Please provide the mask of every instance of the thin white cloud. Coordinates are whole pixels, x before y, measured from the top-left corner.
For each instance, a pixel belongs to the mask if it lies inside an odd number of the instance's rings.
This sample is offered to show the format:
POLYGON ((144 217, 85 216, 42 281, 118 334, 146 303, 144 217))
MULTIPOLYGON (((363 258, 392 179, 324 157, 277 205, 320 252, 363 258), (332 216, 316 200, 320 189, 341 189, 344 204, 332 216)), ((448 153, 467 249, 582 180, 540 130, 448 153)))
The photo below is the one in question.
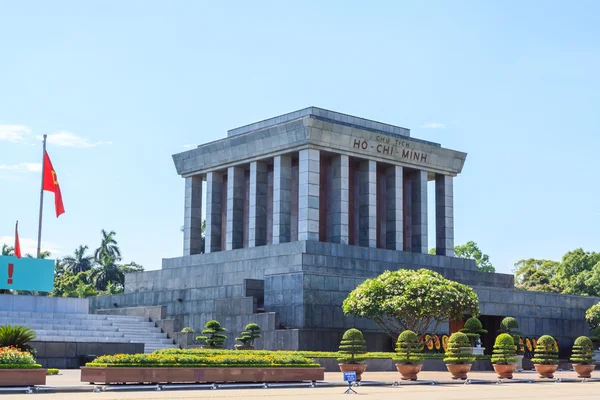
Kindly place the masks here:
POLYGON ((184 144, 184 149, 188 150, 193 148, 196 147, 195 145, 191 144, 184 144))
POLYGON ((31 133, 31 129, 26 126, 22 125, 0 125, 0 141, 14 142, 15 143, 21 142, 25 142, 28 137, 31 133))
MULTIPOLYGON (((21 252, 23 256, 27 254, 35 255, 37 251, 37 239, 33 239, 24 237, 20 237, 19 240, 21 248, 21 252)), ((51 254, 51 259, 55 259, 59 255, 61 254, 61 247, 57 244, 53 242, 49 241, 42 240, 41 245, 42 251, 49 251, 51 254)), ((15 245, 14 236, 0 236, 0 248, 4 243, 11 247, 15 245)))
POLYGON ((447 126, 443 123, 435 122, 429 122, 424 124, 420 127, 427 129, 442 129, 446 127, 447 126))
POLYGON ((0 165, 0 171, 5 171, 26 172, 41 172, 42 168, 42 164, 40 163, 18 163, 20 164, 8 165, 0 165))
MULTIPOLYGON (((88 148, 95 147, 99 145, 105 145, 112 144, 112 142, 104 142, 100 141, 96 142, 91 142, 89 139, 78 136, 72 132, 66 131, 60 131, 55 133, 47 135, 47 143, 53 145, 64 147, 84 148, 88 148)), ((43 136, 37 136, 37 138, 41 140, 43 136)))

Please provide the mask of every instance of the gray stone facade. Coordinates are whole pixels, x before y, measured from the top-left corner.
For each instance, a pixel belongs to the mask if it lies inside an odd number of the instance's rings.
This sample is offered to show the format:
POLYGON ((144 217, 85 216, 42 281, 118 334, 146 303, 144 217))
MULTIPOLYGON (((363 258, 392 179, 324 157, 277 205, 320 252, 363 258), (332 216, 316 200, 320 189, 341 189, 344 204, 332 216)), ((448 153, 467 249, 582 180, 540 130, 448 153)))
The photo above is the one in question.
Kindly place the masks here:
POLYGON ((355 327, 365 331, 370 350, 392 350, 391 340, 372 321, 343 315, 341 306, 348 293, 365 280, 388 270, 429 268, 448 278, 474 287, 479 295, 482 314, 493 325, 505 316, 516 316, 525 335, 553 334, 568 345, 576 336, 587 333, 582 314, 596 299, 515 291, 513 275, 477 272, 474 261, 454 257, 454 179, 462 170, 467 154, 411 137, 408 129, 312 107, 229 131, 228 137, 173 156, 178 173, 186 179, 184 238, 184 256, 164 259, 161 270, 126 275, 125 294, 92 298, 89 305, 92 310, 114 307, 165 306, 167 318, 198 330, 210 319, 218 319, 229 331, 228 348, 248 322, 257 322, 263 328, 263 337, 257 344, 261 348, 335 350, 345 329, 355 327), (200 201, 202 185, 206 185, 206 254, 198 254, 200 201), (435 224, 437 255, 428 255, 428 224, 435 224), (435 185, 435 216, 427 215, 429 182, 435 185))

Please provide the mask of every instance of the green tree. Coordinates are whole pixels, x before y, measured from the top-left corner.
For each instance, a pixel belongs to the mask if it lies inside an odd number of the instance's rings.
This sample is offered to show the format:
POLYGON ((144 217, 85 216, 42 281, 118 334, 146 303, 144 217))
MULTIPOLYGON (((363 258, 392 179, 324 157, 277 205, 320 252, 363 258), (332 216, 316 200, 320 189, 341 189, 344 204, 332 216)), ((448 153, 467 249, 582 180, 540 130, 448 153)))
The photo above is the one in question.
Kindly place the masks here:
MULTIPOLYGON (((479 248, 477 244, 473 241, 469 241, 462 245, 458 245, 454 247, 455 257, 462 258, 474 259, 476 263, 477 270, 481 272, 490 272, 492 273, 496 271, 490 260, 488 255, 483 253, 479 248)), ((429 254, 436 255, 436 248, 432 248, 429 250, 429 254)))
POLYGON ((54 290, 51 295, 54 297, 88 297, 98 295, 92 282, 91 271, 82 272, 75 274, 68 270, 66 270, 59 276, 55 276, 54 285, 54 290))
POLYGON ((204 341, 209 347, 214 348, 222 348, 227 337, 227 336, 221 333, 226 331, 226 329, 222 327, 218 321, 214 320, 207 321, 205 328, 207 329, 202 330, 203 336, 198 336, 195 338, 199 341, 204 341))
POLYGON ((436 332, 440 323, 450 320, 462 319, 464 315, 479 316, 478 298, 473 289, 465 285, 446 279, 441 274, 423 268, 417 271, 400 269, 396 271, 387 271, 375 278, 366 280, 350 293, 343 303, 343 310, 346 315, 353 315, 373 320, 390 336, 395 340, 401 331, 410 330, 420 336, 427 332, 436 332))
POLYGON ((4 244, 2 245, 1 254, 3 256, 14 256, 14 247, 4 244))
POLYGON ((596 296, 600 295, 600 253, 592 252, 586 252, 579 247, 578 249, 567 252, 563 257, 561 262, 556 271, 555 284, 560 287, 562 293, 568 294, 596 296))
POLYGON ((73 256, 64 257, 63 262, 64 268, 67 269, 73 273, 76 274, 80 272, 84 272, 92 269, 94 265, 94 257, 90 255, 85 254, 89 247, 87 246, 80 245, 75 251, 73 256))
POLYGON ((124 274, 120 271, 119 267, 115 262, 114 258, 106 253, 103 253, 96 267, 92 271, 92 280, 97 291, 105 291, 110 281, 111 282, 123 285, 124 281, 124 274))
POLYGON ((518 261, 515 265, 515 287, 518 289, 547 292, 560 292, 560 288, 555 284, 554 277, 561 263, 549 260, 543 260, 530 258, 518 261))
POLYGON ((118 246, 118 244, 115 238, 116 234, 114 231, 107 232, 106 230, 102 229, 101 231, 102 237, 100 246, 95 250, 94 257, 98 264, 101 260, 104 253, 109 256, 116 262, 120 261, 121 257, 121 252, 118 246))

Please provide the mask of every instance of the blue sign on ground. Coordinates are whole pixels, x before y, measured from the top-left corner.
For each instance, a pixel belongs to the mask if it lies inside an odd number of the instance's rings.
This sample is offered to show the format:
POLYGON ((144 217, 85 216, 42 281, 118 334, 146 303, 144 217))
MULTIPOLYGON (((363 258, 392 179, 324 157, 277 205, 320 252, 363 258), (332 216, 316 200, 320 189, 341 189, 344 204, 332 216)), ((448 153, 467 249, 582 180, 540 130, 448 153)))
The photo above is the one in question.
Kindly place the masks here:
POLYGON ((6 289, 32 291, 52 292, 54 288, 53 286, 54 280, 54 260, 27 258, 19 258, 12 256, 0 256, 0 289, 6 289))
POLYGON ((352 372, 343 372, 344 377, 344 381, 349 382, 355 382, 356 380, 356 372, 354 371, 350 371, 352 372))

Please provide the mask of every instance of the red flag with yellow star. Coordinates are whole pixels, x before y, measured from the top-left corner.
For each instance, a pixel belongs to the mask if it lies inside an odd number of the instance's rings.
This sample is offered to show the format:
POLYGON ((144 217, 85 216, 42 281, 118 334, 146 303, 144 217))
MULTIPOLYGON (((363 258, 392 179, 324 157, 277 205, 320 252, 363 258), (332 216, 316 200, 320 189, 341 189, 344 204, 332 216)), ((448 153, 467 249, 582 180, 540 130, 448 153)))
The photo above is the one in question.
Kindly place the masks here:
POLYGON ((47 152, 44 152, 44 167, 43 186, 43 190, 53 192, 55 196, 55 204, 56 216, 58 217, 65 212, 61 194, 60 187, 58 181, 57 175, 53 167, 47 152))

